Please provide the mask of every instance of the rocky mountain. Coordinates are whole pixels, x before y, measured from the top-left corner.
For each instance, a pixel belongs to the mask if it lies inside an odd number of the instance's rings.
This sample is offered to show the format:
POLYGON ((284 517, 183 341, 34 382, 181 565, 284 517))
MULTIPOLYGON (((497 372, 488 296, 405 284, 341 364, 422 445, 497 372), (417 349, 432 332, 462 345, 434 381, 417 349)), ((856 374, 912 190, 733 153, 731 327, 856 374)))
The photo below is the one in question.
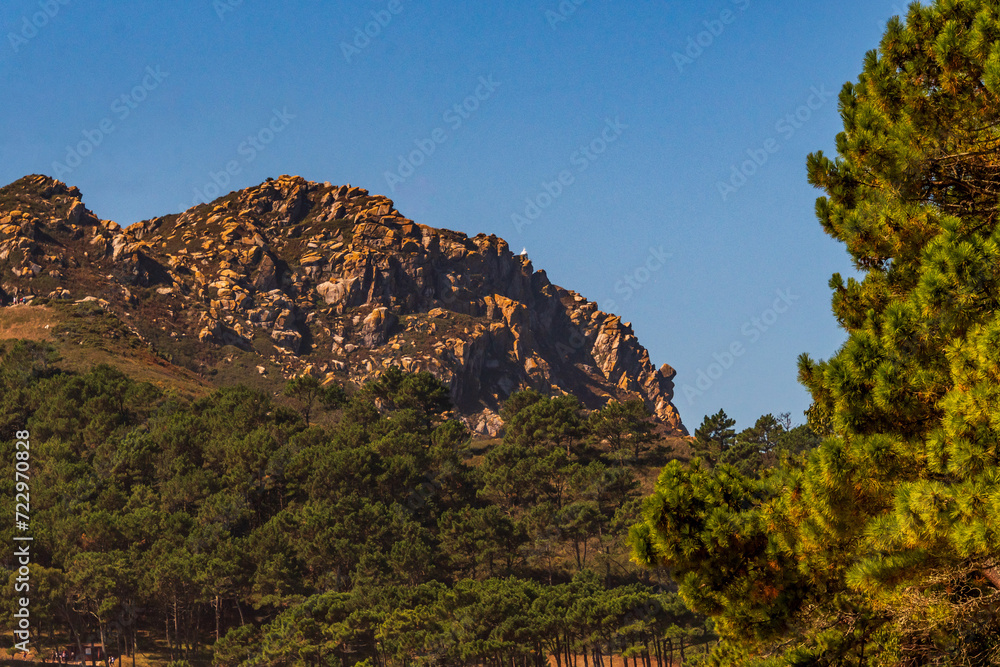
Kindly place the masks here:
POLYGON ((32 175, 0 189, 0 298, 5 304, 25 297, 35 303, 93 301, 120 320, 133 335, 168 360, 206 377, 238 355, 258 360, 257 371, 289 377, 306 372, 331 381, 360 383, 393 364, 408 370, 428 370, 450 386, 455 405, 475 430, 495 435, 501 427, 498 408, 510 393, 529 386, 550 393, 572 392, 593 409, 613 398, 641 397, 669 434, 687 433, 672 401, 674 370, 666 365, 656 370, 629 325, 576 293, 552 284, 525 256, 514 255, 505 241, 493 235, 472 236, 418 224, 400 214, 389 199, 349 185, 335 186, 286 175, 178 213, 123 227, 97 217, 83 204, 79 190, 45 176, 32 175))

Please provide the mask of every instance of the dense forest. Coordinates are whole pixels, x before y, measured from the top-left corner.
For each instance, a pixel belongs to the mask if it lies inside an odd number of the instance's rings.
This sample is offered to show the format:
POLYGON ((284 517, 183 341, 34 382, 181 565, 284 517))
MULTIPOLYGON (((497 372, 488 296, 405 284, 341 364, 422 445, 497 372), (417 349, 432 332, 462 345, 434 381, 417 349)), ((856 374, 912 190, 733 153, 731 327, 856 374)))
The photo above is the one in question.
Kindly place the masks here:
MULTIPOLYGON (((176 661, 234 664, 546 664, 609 664, 612 656, 631 658, 634 665, 668 664, 703 651, 714 638, 711 622, 686 610, 666 572, 631 565, 624 536, 640 516, 640 473, 674 455, 659 442, 641 401, 611 404, 588 414, 572 396, 548 397, 531 390, 515 393, 504 406, 504 440, 478 444, 451 414, 447 389, 428 373, 407 374, 394 367, 352 395, 307 376, 290 381, 280 398, 238 385, 190 402, 101 364, 83 375, 60 371, 47 344, 23 341, 8 345, 0 357, 0 396, 5 432, 30 432, 31 566, 31 630, 37 654, 84 642, 102 642, 113 656, 161 651, 176 661)), ((699 430, 696 446, 728 453, 738 464, 767 466, 757 458, 732 457, 733 451, 776 452, 801 446, 805 432, 769 415, 737 435, 722 412, 719 423, 699 430)), ((15 483, 6 479, 2 511, 14 514, 15 483)), ((17 576, 17 563, 9 552, 3 561, 12 590, 17 576)), ((3 442, 3 456, 14 461, 15 440, 3 442)), ((13 525, 2 536, 11 544, 13 525)))
MULTIPOLYGON (((29 431, 32 556, 30 568, 32 646, 43 657, 55 647, 98 641, 122 656, 159 648, 176 661, 260 664, 543 664, 548 658, 601 665, 613 655, 664 665, 712 638, 703 620, 683 607, 664 572, 646 572, 631 564, 622 538, 640 510, 638 464, 663 456, 641 402, 614 404, 587 415, 572 396, 550 398, 531 390, 513 395, 504 408, 508 426, 504 441, 477 447, 464 426, 450 417, 447 389, 427 373, 405 374, 395 367, 351 396, 306 376, 290 382, 281 398, 237 386, 188 402, 103 364, 82 375, 58 371, 47 345, 24 341, 6 346, 0 365, 0 402, 4 433, 29 431)), ((14 516, 15 479, 4 481, 2 512, 14 516)), ((18 567, 9 549, 3 562, 12 591, 18 567)), ((5 437, 2 456, 14 461, 15 441, 5 437)), ((6 521, 2 539, 10 545, 14 526, 6 521)))

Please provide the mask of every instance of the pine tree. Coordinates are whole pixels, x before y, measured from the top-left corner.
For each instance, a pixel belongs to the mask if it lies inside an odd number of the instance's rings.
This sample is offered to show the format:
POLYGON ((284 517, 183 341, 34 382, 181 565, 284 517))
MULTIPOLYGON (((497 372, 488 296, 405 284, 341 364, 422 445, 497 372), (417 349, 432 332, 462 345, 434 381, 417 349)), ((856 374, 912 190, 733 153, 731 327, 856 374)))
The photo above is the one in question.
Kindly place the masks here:
POLYGON ((587 426, 591 434, 598 442, 607 441, 612 451, 617 453, 620 459, 625 450, 631 450, 634 458, 638 459, 643 450, 655 439, 654 424, 649 421, 650 414, 641 399, 630 399, 623 403, 615 400, 610 401, 605 407, 590 414, 587 421, 587 426))
MULTIPOLYGON (((996 664, 1000 658, 1000 569, 1000 228, 1000 5, 983 0, 938 0, 930 5, 911 3, 905 21, 895 17, 888 24, 879 48, 868 53, 858 82, 845 85, 839 97, 844 131, 837 136, 835 160, 817 152, 808 159, 809 182, 827 193, 817 201, 816 213, 825 231, 845 245, 862 280, 832 276, 833 310, 849 339, 830 360, 819 362, 800 356, 800 379, 811 392, 810 428, 827 437, 802 467, 786 466, 775 472, 752 507, 720 505, 720 515, 688 535, 713 535, 724 518, 742 536, 745 524, 766 526, 767 545, 742 553, 747 560, 768 553, 768 567, 733 575, 760 584, 744 598, 725 597, 737 584, 712 580, 701 563, 676 569, 691 602, 715 597, 722 630, 729 630, 728 653, 742 664, 779 650, 795 664, 996 664), (737 634, 753 626, 747 614, 769 622, 774 632, 737 634), (797 601, 784 595, 790 585, 802 592, 797 601), (760 596, 762 590, 775 590, 772 605, 760 596)), ((677 531, 665 522, 668 499, 700 490, 693 477, 668 492, 661 483, 632 539, 637 559, 661 565, 684 563, 667 550, 677 531)), ((733 555, 706 551, 723 566, 733 555)), ((713 501, 712 489, 703 484, 702 500, 713 501)))
POLYGON ((704 417, 702 424, 695 430, 695 439, 691 446, 693 455, 702 458, 709 467, 713 466, 720 461, 721 457, 735 444, 736 432, 732 427, 736 426, 736 421, 728 417, 723 409, 714 415, 704 417))
POLYGON ((752 427, 745 429, 736 435, 734 445, 722 456, 722 462, 728 463, 738 468, 744 475, 758 475, 766 468, 773 466, 778 457, 779 438, 788 431, 790 423, 787 413, 780 419, 770 414, 761 416, 752 427))

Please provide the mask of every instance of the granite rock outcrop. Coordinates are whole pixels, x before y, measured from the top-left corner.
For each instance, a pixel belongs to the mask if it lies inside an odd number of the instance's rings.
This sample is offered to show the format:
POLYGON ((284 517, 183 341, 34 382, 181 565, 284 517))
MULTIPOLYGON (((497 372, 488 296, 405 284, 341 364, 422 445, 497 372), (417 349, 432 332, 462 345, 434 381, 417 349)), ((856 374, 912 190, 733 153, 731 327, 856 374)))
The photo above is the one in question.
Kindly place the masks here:
POLYGON ((142 339, 195 370, 204 370, 213 358, 211 351, 231 346, 278 364, 287 377, 308 372, 329 381, 360 384, 390 366, 429 371, 449 385, 457 409, 475 430, 495 435, 501 427, 498 407, 513 392, 530 386, 548 393, 573 393, 592 409, 612 399, 640 397, 668 434, 687 433, 672 402, 674 369, 666 365, 656 368, 629 325, 573 291, 552 284, 541 270, 495 235, 473 236, 419 224, 401 214, 390 199, 359 188, 283 176, 178 213, 122 226, 99 218, 85 206, 78 189, 36 174, 0 189, 0 298, 96 299, 120 316, 142 339))

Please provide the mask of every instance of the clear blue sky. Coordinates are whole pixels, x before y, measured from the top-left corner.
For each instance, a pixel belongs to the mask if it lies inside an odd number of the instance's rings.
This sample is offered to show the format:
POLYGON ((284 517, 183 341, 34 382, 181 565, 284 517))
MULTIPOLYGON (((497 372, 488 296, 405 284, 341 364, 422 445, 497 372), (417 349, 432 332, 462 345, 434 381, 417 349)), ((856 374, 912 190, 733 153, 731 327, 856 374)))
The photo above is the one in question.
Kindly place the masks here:
POLYGON ((902 2, 849 0, 841 3, 747 0, 638 1, 514 0, 495 2, 388 0, 277 3, 258 0, 195 0, 116 2, 105 0, 9 0, 0 5, 0 86, 0 181, 7 183, 29 173, 47 173, 80 187, 91 210, 124 224, 186 208, 222 182, 226 192, 286 173, 339 184, 348 182, 393 197, 400 211, 423 224, 504 237, 556 283, 575 290, 629 320, 656 364, 669 363, 678 370, 676 404, 690 430, 721 407, 746 428, 762 413, 788 411, 800 423, 809 398, 796 381, 796 355, 828 358, 845 338, 830 313, 829 275, 852 270, 844 248, 824 235, 812 212, 817 193, 805 180, 805 155, 820 148, 830 153, 840 125, 835 94, 861 70, 863 54, 877 44, 887 18, 902 11, 902 2))

